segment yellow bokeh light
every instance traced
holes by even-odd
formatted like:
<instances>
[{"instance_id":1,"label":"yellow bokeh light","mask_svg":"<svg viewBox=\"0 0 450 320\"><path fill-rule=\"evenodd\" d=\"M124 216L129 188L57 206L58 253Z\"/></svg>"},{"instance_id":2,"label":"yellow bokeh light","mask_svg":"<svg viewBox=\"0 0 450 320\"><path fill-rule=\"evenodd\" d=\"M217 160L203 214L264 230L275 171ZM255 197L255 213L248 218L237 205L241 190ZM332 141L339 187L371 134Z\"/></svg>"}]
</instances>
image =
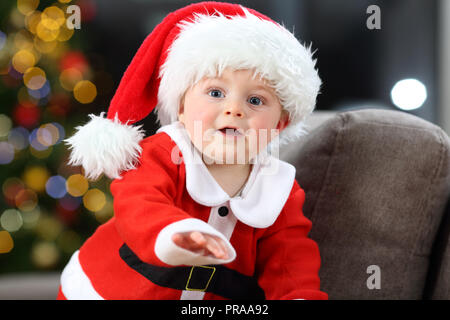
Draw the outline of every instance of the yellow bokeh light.
<instances>
[{"instance_id":1,"label":"yellow bokeh light","mask_svg":"<svg viewBox=\"0 0 450 320\"><path fill-rule=\"evenodd\" d=\"M26 70L34 66L36 62L36 59L34 55L28 50L20 50L14 55L12 60L12 64L15 69L16 70L21 73L25 73Z\"/></svg>"},{"instance_id":2,"label":"yellow bokeh light","mask_svg":"<svg viewBox=\"0 0 450 320\"><path fill-rule=\"evenodd\" d=\"M8 231L0 231L0 254L9 252L13 249L14 245L13 239L12 238Z\"/></svg>"},{"instance_id":3,"label":"yellow bokeh light","mask_svg":"<svg viewBox=\"0 0 450 320\"><path fill-rule=\"evenodd\" d=\"M57 40L61 42L66 41L67 41L72 37L74 33L74 29L69 29L66 24L63 24L60 28L60 32L58 36Z\"/></svg>"},{"instance_id":4,"label":"yellow bokeh light","mask_svg":"<svg viewBox=\"0 0 450 320\"><path fill-rule=\"evenodd\" d=\"M9 19L11 26L12 26L17 29L21 29L25 27L25 22L24 15L17 9L13 9L9 14Z\"/></svg>"},{"instance_id":5,"label":"yellow bokeh light","mask_svg":"<svg viewBox=\"0 0 450 320\"><path fill-rule=\"evenodd\" d=\"M44 26L49 29L54 30L59 29L65 22L65 16L63 11L59 8L55 6L50 6L52 7L47 7L43 12L41 16L41 19Z\"/></svg>"},{"instance_id":6,"label":"yellow bokeh light","mask_svg":"<svg viewBox=\"0 0 450 320\"><path fill-rule=\"evenodd\" d=\"M37 90L41 88L46 82L46 75L44 71L40 68L36 67L32 67L32 68L27 69L23 77L24 84L30 89L33 90Z\"/></svg>"},{"instance_id":7,"label":"yellow bokeh light","mask_svg":"<svg viewBox=\"0 0 450 320\"><path fill-rule=\"evenodd\" d=\"M38 37L44 41L48 42L53 41L57 39L59 34L59 26L58 28L56 22L51 25L56 27L52 28L46 27L51 24L49 22L43 23L45 22L41 19L36 28L36 30Z\"/></svg>"},{"instance_id":8,"label":"yellow bokeh light","mask_svg":"<svg viewBox=\"0 0 450 320\"><path fill-rule=\"evenodd\" d=\"M69 3L73 0L57 0L61 3L65 3L63 4L68 3Z\"/></svg>"},{"instance_id":9,"label":"yellow bokeh light","mask_svg":"<svg viewBox=\"0 0 450 320\"><path fill-rule=\"evenodd\" d=\"M44 41L39 38L40 37L35 37L34 40L34 46L38 52L45 53L49 53L55 50L58 44L58 42L56 41Z\"/></svg>"},{"instance_id":10,"label":"yellow bokeh light","mask_svg":"<svg viewBox=\"0 0 450 320\"><path fill-rule=\"evenodd\" d=\"M41 242L33 246L31 253L31 259L36 267L43 269L51 268L55 266L58 262L60 258L60 254L58 249L53 242Z\"/></svg>"},{"instance_id":11,"label":"yellow bokeh light","mask_svg":"<svg viewBox=\"0 0 450 320\"><path fill-rule=\"evenodd\" d=\"M20 12L24 15L26 15L37 9L37 8L39 4L39 0L17 0L17 7Z\"/></svg>"},{"instance_id":12,"label":"yellow bokeh light","mask_svg":"<svg viewBox=\"0 0 450 320\"><path fill-rule=\"evenodd\" d=\"M14 37L14 44L17 49L24 50L32 50L33 48L33 41L32 36L28 31L24 30L21 30L15 34Z\"/></svg>"},{"instance_id":13,"label":"yellow bokeh light","mask_svg":"<svg viewBox=\"0 0 450 320\"><path fill-rule=\"evenodd\" d=\"M66 90L69 91L73 91L75 85L82 81L83 75L82 77L82 73L77 69L75 68L69 68L62 71L59 78L61 86Z\"/></svg>"},{"instance_id":14,"label":"yellow bokeh light","mask_svg":"<svg viewBox=\"0 0 450 320\"><path fill-rule=\"evenodd\" d=\"M112 201L109 196L104 207L100 210L96 212L95 213L95 217L98 222L102 224L106 222L112 217L114 212L113 207L113 201Z\"/></svg>"},{"instance_id":15,"label":"yellow bokeh light","mask_svg":"<svg viewBox=\"0 0 450 320\"><path fill-rule=\"evenodd\" d=\"M40 11L36 10L26 16L25 21L25 25L26 27L31 33L36 34L37 30L37 26L41 20L41 15L42 13Z\"/></svg>"},{"instance_id":16,"label":"yellow bokeh light","mask_svg":"<svg viewBox=\"0 0 450 320\"><path fill-rule=\"evenodd\" d=\"M33 166L31 167L26 168L23 177L22 181L23 180L27 186L37 192L43 192L45 189L45 185L50 176L50 175L47 169L43 167L37 166Z\"/></svg>"},{"instance_id":17,"label":"yellow bokeh light","mask_svg":"<svg viewBox=\"0 0 450 320\"><path fill-rule=\"evenodd\" d=\"M48 241L52 241L56 239L61 233L63 230L63 226L61 222L53 217L52 217L48 215L41 215L37 222L35 229L36 234L42 239Z\"/></svg>"},{"instance_id":18,"label":"yellow bokeh light","mask_svg":"<svg viewBox=\"0 0 450 320\"><path fill-rule=\"evenodd\" d=\"M105 194L100 190L95 188L90 190L83 196L83 203L86 208L90 211L95 212L99 211L104 207L106 203L106 199Z\"/></svg>"},{"instance_id":19,"label":"yellow bokeh light","mask_svg":"<svg viewBox=\"0 0 450 320\"><path fill-rule=\"evenodd\" d=\"M88 181L83 175L79 174L74 174L69 177L66 182L66 186L67 192L71 195L75 197L79 197L83 195L88 191L89 185Z\"/></svg>"},{"instance_id":20,"label":"yellow bokeh light","mask_svg":"<svg viewBox=\"0 0 450 320\"><path fill-rule=\"evenodd\" d=\"M84 80L77 83L74 88L74 96L77 101L81 103L86 104L90 103L96 98L97 94L97 89L95 85L90 81L86 80Z\"/></svg>"}]
</instances>

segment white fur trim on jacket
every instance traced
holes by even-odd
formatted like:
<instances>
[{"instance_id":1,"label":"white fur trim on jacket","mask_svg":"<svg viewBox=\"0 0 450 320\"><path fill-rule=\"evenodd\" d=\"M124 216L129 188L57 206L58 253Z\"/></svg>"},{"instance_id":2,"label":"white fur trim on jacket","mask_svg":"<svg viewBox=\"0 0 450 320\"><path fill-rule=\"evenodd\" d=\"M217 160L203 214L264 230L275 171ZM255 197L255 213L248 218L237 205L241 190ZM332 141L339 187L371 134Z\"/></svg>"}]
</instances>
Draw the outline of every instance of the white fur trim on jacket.
<instances>
[{"instance_id":1,"label":"white fur trim on jacket","mask_svg":"<svg viewBox=\"0 0 450 320\"><path fill-rule=\"evenodd\" d=\"M72 256L69 262L64 269L61 276L61 290L65 297L69 300L104 300L97 292L92 285L92 283L84 272L80 264L79 259L79 250L77 250Z\"/></svg>"},{"instance_id":2,"label":"white fur trim on jacket","mask_svg":"<svg viewBox=\"0 0 450 320\"><path fill-rule=\"evenodd\" d=\"M139 143L145 136L144 130L140 130L141 126L133 126L121 123L118 119L117 113L114 121L103 117L106 112L102 112L100 116L90 115L91 120L83 126L76 127L77 131L73 136L65 140L71 150L69 165L77 166L81 165L85 171L85 177L95 180L103 173L111 179L121 179L120 172L135 169L139 159L142 149Z\"/></svg>"}]
</instances>

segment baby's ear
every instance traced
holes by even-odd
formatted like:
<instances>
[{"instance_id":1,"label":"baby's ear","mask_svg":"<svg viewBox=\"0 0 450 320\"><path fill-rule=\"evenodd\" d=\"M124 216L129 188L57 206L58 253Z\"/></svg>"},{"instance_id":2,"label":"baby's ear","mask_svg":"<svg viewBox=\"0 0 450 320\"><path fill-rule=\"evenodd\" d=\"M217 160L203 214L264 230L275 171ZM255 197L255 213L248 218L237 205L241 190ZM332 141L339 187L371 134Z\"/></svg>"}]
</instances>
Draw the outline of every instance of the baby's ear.
<instances>
[{"instance_id":1,"label":"baby's ear","mask_svg":"<svg viewBox=\"0 0 450 320\"><path fill-rule=\"evenodd\" d=\"M289 124L290 123L289 118L289 112L283 109L281 113L280 119L278 123L277 128L280 132L284 130Z\"/></svg>"},{"instance_id":2,"label":"baby's ear","mask_svg":"<svg viewBox=\"0 0 450 320\"><path fill-rule=\"evenodd\" d=\"M181 106L180 109L178 113L178 120L181 122L185 121L184 120L184 114L183 109Z\"/></svg>"},{"instance_id":3,"label":"baby's ear","mask_svg":"<svg viewBox=\"0 0 450 320\"><path fill-rule=\"evenodd\" d=\"M178 120L183 123L184 123L184 94L183 96L180 100L180 103L178 112L177 117L178 115Z\"/></svg>"}]
</instances>

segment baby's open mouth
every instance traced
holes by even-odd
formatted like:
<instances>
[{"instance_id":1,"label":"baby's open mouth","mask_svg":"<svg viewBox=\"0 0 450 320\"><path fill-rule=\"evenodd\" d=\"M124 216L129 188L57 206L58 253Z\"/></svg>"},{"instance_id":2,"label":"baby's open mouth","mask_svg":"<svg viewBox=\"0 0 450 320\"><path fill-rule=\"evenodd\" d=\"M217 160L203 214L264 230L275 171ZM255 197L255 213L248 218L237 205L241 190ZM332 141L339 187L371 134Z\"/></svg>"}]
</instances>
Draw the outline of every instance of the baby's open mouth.
<instances>
[{"instance_id":1,"label":"baby's open mouth","mask_svg":"<svg viewBox=\"0 0 450 320\"><path fill-rule=\"evenodd\" d=\"M241 136L242 134L240 130L236 128L230 127L225 127L221 129L218 130L223 134L229 136Z\"/></svg>"}]
</instances>

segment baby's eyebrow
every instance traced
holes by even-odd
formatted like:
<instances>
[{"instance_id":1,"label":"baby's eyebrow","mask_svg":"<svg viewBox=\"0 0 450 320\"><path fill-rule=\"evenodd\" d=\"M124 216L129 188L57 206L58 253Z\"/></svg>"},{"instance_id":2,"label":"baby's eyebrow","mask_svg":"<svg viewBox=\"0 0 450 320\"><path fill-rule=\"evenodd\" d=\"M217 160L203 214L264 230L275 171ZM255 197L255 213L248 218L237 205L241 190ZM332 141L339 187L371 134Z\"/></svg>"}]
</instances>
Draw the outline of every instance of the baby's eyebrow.
<instances>
[{"instance_id":1,"label":"baby's eyebrow","mask_svg":"<svg viewBox=\"0 0 450 320\"><path fill-rule=\"evenodd\" d=\"M229 82L227 80L216 77L212 77L214 78L206 78L204 82L207 83L215 81L219 81L227 83Z\"/></svg>"},{"instance_id":2,"label":"baby's eyebrow","mask_svg":"<svg viewBox=\"0 0 450 320\"><path fill-rule=\"evenodd\" d=\"M269 92L267 93L271 93L271 91L267 86L261 85L257 85L256 84L255 89L259 90L263 90Z\"/></svg>"},{"instance_id":3,"label":"baby's eyebrow","mask_svg":"<svg viewBox=\"0 0 450 320\"><path fill-rule=\"evenodd\" d=\"M265 91L270 94L273 95L272 91L270 89L267 85L263 85L260 84L253 86L252 87L251 89L261 90ZM216 78L209 78L205 79L205 84L207 84L214 81L218 81L223 82L228 84L229 82L227 79L215 77ZM249 86L251 86L250 84Z\"/></svg>"}]
</instances>

